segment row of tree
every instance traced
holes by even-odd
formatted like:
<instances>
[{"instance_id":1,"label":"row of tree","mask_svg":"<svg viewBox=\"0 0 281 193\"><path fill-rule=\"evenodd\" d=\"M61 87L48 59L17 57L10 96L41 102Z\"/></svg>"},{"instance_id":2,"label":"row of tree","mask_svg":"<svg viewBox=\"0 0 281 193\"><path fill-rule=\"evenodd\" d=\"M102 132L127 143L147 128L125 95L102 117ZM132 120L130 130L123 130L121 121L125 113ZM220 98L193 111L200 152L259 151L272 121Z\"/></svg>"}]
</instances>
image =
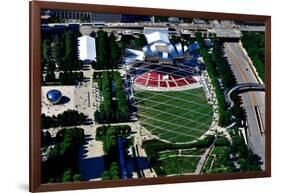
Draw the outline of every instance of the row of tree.
<instances>
[{"instance_id":1,"label":"row of tree","mask_svg":"<svg viewBox=\"0 0 281 193\"><path fill-rule=\"evenodd\" d=\"M109 169L104 171L104 173L102 175L102 180L115 180L120 179L119 172L119 167L117 162L112 162Z\"/></svg>"},{"instance_id":2,"label":"row of tree","mask_svg":"<svg viewBox=\"0 0 281 193\"><path fill-rule=\"evenodd\" d=\"M82 82L84 77L83 76L83 72L78 72L67 71L63 72L60 72L59 75L59 81L61 85L76 85L80 82Z\"/></svg>"},{"instance_id":3,"label":"row of tree","mask_svg":"<svg viewBox=\"0 0 281 193\"><path fill-rule=\"evenodd\" d=\"M100 110L95 112L94 116L96 121L99 123L105 123L122 122L129 121L130 119L129 106L122 84L122 80L120 75L119 72L112 72L104 71L103 73L99 75L98 80L98 82L99 88L103 97L103 100L100 106Z\"/></svg>"},{"instance_id":4,"label":"row of tree","mask_svg":"<svg viewBox=\"0 0 281 193\"><path fill-rule=\"evenodd\" d=\"M44 114L41 115L41 123L42 129L47 129L53 127L57 127L61 126L64 127L69 126L73 126L80 125L84 123L87 117L82 113L77 112L79 111L73 110L67 110L68 111L64 111L62 114L58 114L57 116L54 115L51 117Z\"/></svg>"},{"instance_id":5,"label":"row of tree","mask_svg":"<svg viewBox=\"0 0 281 193\"><path fill-rule=\"evenodd\" d=\"M123 89L122 80L119 72L114 72L113 75L115 86L115 90L116 90L115 94L115 98L117 102L116 111L116 115L115 119L119 121L119 122L128 121L130 117L129 112L129 107L127 99L125 93Z\"/></svg>"},{"instance_id":6,"label":"row of tree","mask_svg":"<svg viewBox=\"0 0 281 193\"><path fill-rule=\"evenodd\" d=\"M121 135L127 128L129 126L113 126L107 125L109 126L104 126L97 128L96 135L96 139L102 141L103 143L103 147L105 154L106 152L105 161L105 170L102 175L102 180L107 180L118 179L120 178L119 173L119 167L117 163L118 163L119 157L119 152L117 144L117 137L120 136L124 136L125 134Z\"/></svg>"},{"instance_id":7,"label":"row of tree","mask_svg":"<svg viewBox=\"0 0 281 193\"><path fill-rule=\"evenodd\" d=\"M42 74L44 73L46 77L42 78L43 84L53 83L54 84L77 84L78 81L82 81L84 79L77 78L77 74L70 72L77 70L81 70L83 66L83 62L78 59L78 38L81 34L68 31L63 32L65 33L58 33L53 36L55 37L49 36L42 36L41 54ZM62 78L56 80L55 74L56 68L64 73L65 73ZM68 80L73 79L73 82Z\"/></svg>"},{"instance_id":8,"label":"row of tree","mask_svg":"<svg viewBox=\"0 0 281 193\"><path fill-rule=\"evenodd\" d=\"M83 73L84 72L76 72L70 71L67 71L63 72L59 72L59 76L60 77L56 78L55 72L47 72L45 76L43 85L48 85L52 84L52 85L56 84L61 85L76 85L80 82L82 82L84 78Z\"/></svg>"},{"instance_id":9,"label":"row of tree","mask_svg":"<svg viewBox=\"0 0 281 193\"><path fill-rule=\"evenodd\" d=\"M56 183L60 182L81 181L81 176L79 171L78 160L78 156L79 146L84 143L84 130L80 128L70 128L68 129L64 129L59 131L56 136L54 142L55 140L55 145L53 149L47 154L47 160L43 161L41 166L42 170L42 183Z\"/></svg>"},{"instance_id":10,"label":"row of tree","mask_svg":"<svg viewBox=\"0 0 281 193\"><path fill-rule=\"evenodd\" d=\"M108 36L107 32L100 30L99 30L96 35L96 45L97 61L93 61L92 63L92 67L96 69L107 69L118 68L118 62L120 62L121 54L120 49L116 41L116 38L112 32L109 36Z\"/></svg>"},{"instance_id":11,"label":"row of tree","mask_svg":"<svg viewBox=\"0 0 281 193\"><path fill-rule=\"evenodd\" d=\"M43 36L43 38L41 48L42 52L41 57L41 62L43 67L45 67L41 69L48 71L46 72L53 72L57 66L59 70L66 71L75 70L79 70L82 68L83 62L78 60L78 38L80 34L69 31L65 31L64 33L58 33L53 36L55 37L47 36Z\"/></svg>"},{"instance_id":12,"label":"row of tree","mask_svg":"<svg viewBox=\"0 0 281 193\"><path fill-rule=\"evenodd\" d=\"M98 140L102 140L103 142L104 151L107 153L108 153L111 147L115 145L116 145L116 137L123 137L129 135L131 132L131 127L126 125L121 125L123 126L113 126L115 127L109 126L102 126L97 128L96 133L96 137Z\"/></svg>"},{"instance_id":13,"label":"row of tree","mask_svg":"<svg viewBox=\"0 0 281 193\"><path fill-rule=\"evenodd\" d=\"M216 58L212 57L212 54L210 54L206 51L202 49L201 48L201 53L204 59L206 68L208 72L208 74L211 80L211 84L213 85L216 96L218 103L219 123L220 126L225 126L229 124L231 120L231 114L229 110L228 112L228 105L226 101L225 96L224 87L222 87L220 75L217 69L217 65Z\"/></svg>"},{"instance_id":14,"label":"row of tree","mask_svg":"<svg viewBox=\"0 0 281 193\"><path fill-rule=\"evenodd\" d=\"M241 98L237 95L233 96L232 98L234 102L234 107L229 112L228 105L226 99L226 91L230 89L236 85L236 79L225 57L224 58L221 46L221 42L216 38L212 38L213 44L213 52L214 53L210 54L207 47L205 47L201 33L197 31L196 36L196 40L201 47L200 52L204 59L206 68L210 77L212 85L214 86L216 97L218 101L219 121L219 126L226 126L231 123L232 117L233 114L236 118L237 124L241 124L241 120L245 118L244 108L240 107L241 103Z\"/></svg>"},{"instance_id":15,"label":"row of tree","mask_svg":"<svg viewBox=\"0 0 281 193\"><path fill-rule=\"evenodd\" d=\"M96 133L96 139L102 141L103 143L103 147L105 154L106 152L105 161L105 170L102 176L102 180L109 180L118 179L120 178L119 173L119 168L118 164L119 156L119 150L117 144L117 138L124 138L131 134L131 127L127 125L113 126L107 125L109 126L102 126L97 128ZM124 146L128 143L124 143L123 146L124 150L126 147Z\"/></svg>"}]
</instances>

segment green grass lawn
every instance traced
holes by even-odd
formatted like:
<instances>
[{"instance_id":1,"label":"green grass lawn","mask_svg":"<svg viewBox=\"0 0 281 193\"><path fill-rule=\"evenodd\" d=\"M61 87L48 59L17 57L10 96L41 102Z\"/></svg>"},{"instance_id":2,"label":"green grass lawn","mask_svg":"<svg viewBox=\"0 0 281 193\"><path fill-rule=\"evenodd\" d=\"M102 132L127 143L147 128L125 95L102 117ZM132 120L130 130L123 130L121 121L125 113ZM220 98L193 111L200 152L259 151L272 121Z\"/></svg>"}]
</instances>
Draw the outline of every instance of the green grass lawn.
<instances>
[{"instance_id":1,"label":"green grass lawn","mask_svg":"<svg viewBox=\"0 0 281 193\"><path fill-rule=\"evenodd\" d=\"M142 124L146 128L156 135L163 139L173 142L185 142L197 139L205 133L210 127L212 120L213 113L211 105L207 103L207 98L206 100L205 94L202 88L193 89L182 91L161 92L147 91L138 91L135 96L137 100L138 117Z\"/></svg>"},{"instance_id":2,"label":"green grass lawn","mask_svg":"<svg viewBox=\"0 0 281 193\"><path fill-rule=\"evenodd\" d=\"M200 157L170 157L168 158L167 158L160 160L161 164L161 169L167 174L165 175L178 174L191 173L195 172L196 166L200 159Z\"/></svg>"}]
</instances>

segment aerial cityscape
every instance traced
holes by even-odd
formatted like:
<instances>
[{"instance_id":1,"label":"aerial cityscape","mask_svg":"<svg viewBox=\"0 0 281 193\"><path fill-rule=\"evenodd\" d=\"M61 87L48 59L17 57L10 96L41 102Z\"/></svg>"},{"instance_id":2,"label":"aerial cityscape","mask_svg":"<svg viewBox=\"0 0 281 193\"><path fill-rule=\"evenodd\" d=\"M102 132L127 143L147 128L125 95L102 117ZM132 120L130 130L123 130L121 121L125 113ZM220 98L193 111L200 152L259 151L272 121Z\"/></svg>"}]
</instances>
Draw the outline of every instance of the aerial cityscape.
<instances>
[{"instance_id":1,"label":"aerial cityscape","mask_svg":"<svg viewBox=\"0 0 281 193\"><path fill-rule=\"evenodd\" d=\"M41 183L51 183L148 178L190 175L260 171L265 169L265 63L265 24L260 22L217 20L212 20L163 16L152 16L52 10L42 10L41 15Z\"/></svg>"}]
</instances>

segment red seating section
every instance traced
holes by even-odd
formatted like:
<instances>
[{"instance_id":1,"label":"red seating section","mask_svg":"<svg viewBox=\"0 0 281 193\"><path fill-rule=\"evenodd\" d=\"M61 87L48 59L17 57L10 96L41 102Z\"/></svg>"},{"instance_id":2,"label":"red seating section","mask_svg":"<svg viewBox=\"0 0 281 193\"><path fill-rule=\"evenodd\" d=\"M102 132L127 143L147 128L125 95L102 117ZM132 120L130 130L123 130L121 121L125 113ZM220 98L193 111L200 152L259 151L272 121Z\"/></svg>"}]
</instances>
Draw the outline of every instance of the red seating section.
<instances>
[{"instance_id":1,"label":"red seating section","mask_svg":"<svg viewBox=\"0 0 281 193\"><path fill-rule=\"evenodd\" d=\"M181 77L174 75L168 75L168 78L164 79L165 74L157 72L147 72L138 77L134 79L135 84L150 87L159 87L166 88L170 87L173 88L177 87L186 86L193 83L197 82L194 78L190 77Z\"/></svg>"}]
</instances>

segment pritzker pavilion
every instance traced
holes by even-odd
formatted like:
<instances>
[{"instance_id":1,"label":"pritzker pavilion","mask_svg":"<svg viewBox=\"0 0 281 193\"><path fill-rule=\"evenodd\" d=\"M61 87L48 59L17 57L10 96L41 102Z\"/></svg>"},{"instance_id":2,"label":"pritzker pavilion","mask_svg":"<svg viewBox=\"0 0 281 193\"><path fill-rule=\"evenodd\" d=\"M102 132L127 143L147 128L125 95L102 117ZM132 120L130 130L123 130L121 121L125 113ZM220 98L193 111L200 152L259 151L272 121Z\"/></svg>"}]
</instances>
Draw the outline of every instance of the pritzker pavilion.
<instances>
[{"instance_id":1,"label":"pritzker pavilion","mask_svg":"<svg viewBox=\"0 0 281 193\"><path fill-rule=\"evenodd\" d=\"M134 81L135 85L145 88L152 87L150 88L177 89L180 87L185 87L189 86L198 82L195 71L196 65L190 65L196 63L196 58L192 54L195 49L199 49L199 45L195 43L192 48L192 53L189 52L189 46L185 45L181 42L179 42L173 45L169 39L168 28L144 28L144 34L147 40L147 44L141 50L127 49L125 51L126 56L125 59L125 63L130 69L131 74L134 74Z\"/></svg>"}]
</instances>

